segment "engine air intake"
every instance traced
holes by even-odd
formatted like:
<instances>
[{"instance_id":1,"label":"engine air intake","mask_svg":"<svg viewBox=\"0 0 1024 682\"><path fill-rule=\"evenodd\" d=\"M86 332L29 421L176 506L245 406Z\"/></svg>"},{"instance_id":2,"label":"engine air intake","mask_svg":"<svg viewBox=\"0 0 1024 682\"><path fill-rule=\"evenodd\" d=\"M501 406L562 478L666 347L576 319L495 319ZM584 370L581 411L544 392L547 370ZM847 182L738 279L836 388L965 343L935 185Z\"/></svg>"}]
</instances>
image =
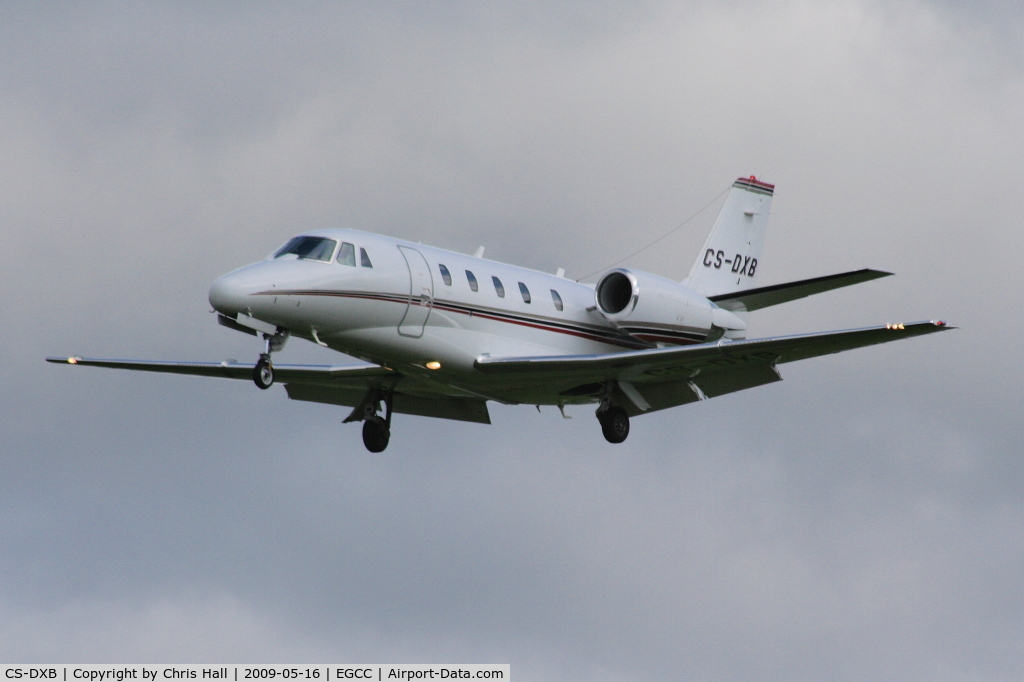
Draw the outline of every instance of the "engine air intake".
<instances>
[{"instance_id":1,"label":"engine air intake","mask_svg":"<svg viewBox=\"0 0 1024 682\"><path fill-rule=\"evenodd\" d=\"M597 287L597 302L601 310L607 314L616 314L625 310L633 299L635 294L633 280L623 271L614 271L602 278Z\"/></svg>"}]
</instances>

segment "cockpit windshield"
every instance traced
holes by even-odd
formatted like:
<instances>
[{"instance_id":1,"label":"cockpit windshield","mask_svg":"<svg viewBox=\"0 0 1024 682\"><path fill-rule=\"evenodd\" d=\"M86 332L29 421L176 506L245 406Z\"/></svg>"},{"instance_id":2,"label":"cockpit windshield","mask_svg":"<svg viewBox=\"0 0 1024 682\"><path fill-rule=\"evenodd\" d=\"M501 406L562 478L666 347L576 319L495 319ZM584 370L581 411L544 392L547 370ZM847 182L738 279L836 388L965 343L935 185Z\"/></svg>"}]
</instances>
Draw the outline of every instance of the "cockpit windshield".
<instances>
[{"instance_id":1,"label":"cockpit windshield","mask_svg":"<svg viewBox=\"0 0 1024 682\"><path fill-rule=\"evenodd\" d=\"M329 262L338 243L334 240L320 237L306 236L300 236L292 239L274 254L273 258L279 258L289 255L295 255L297 258Z\"/></svg>"}]
</instances>

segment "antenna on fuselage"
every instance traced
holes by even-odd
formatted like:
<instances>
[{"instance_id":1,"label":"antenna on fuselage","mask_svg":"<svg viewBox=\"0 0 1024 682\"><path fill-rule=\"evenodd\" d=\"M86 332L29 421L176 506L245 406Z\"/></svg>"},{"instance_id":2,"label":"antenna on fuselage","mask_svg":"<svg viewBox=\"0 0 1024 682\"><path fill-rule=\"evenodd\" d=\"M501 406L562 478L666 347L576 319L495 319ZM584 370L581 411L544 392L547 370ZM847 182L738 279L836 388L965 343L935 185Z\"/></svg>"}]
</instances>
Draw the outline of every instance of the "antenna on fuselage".
<instances>
[{"instance_id":1,"label":"antenna on fuselage","mask_svg":"<svg viewBox=\"0 0 1024 682\"><path fill-rule=\"evenodd\" d=\"M576 279L577 283L605 270L616 266L646 250L668 237L686 225L717 201L724 195L732 189L732 185L729 185L719 194L702 208L672 229L646 245L630 254L609 265Z\"/></svg>"},{"instance_id":2,"label":"antenna on fuselage","mask_svg":"<svg viewBox=\"0 0 1024 682\"><path fill-rule=\"evenodd\" d=\"M481 246L475 251L474 256L476 258L482 258L483 254L484 254L485 248L484 246Z\"/></svg>"}]
</instances>

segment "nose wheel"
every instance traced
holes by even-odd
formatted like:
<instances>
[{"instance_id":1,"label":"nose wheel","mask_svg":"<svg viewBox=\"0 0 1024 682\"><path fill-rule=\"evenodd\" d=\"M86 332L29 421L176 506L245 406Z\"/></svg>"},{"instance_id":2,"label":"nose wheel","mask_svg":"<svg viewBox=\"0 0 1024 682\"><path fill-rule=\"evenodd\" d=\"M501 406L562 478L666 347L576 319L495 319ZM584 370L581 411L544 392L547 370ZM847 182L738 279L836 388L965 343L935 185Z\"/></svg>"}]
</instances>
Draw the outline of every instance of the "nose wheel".
<instances>
[{"instance_id":1,"label":"nose wheel","mask_svg":"<svg viewBox=\"0 0 1024 682\"><path fill-rule=\"evenodd\" d=\"M610 443L616 444L624 442L628 436L630 427L629 420L629 416L623 408L613 405L604 410L597 411L597 417L601 425L603 434L606 440Z\"/></svg>"},{"instance_id":2,"label":"nose wheel","mask_svg":"<svg viewBox=\"0 0 1024 682\"><path fill-rule=\"evenodd\" d=\"M258 388L265 390L272 386L275 380L271 354L282 349L289 336L288 331L279 331L273 334L262 333L265 345L264 350L253 370L253 381Z\"/></svg>"},{"instance_id":3,"label":"nose wheel","mask_svg":"<svg viewBox=\"0 0 1024 682\"><path fill-rule=\"evenodd\" d=\"M271 387L274 382L274 372L269 353L261 356L254 368L253 373L253 381L258 388L265 390Z\"/></svg>"}]
</instances>

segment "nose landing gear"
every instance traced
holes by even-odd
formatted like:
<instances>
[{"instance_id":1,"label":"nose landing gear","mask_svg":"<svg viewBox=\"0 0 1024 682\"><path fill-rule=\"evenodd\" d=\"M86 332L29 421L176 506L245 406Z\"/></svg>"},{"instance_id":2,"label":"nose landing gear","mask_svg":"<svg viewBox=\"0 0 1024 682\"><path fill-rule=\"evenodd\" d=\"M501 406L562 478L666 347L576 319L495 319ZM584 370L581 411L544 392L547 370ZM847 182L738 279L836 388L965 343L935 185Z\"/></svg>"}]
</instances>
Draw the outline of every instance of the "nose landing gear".
<instances>
[{"instance_id":1,"label":"nose landing gear","mask_svg":"<svg viewBox=\"0 0 1024 682\"><path fill-rule=\"evenodd\" d=\"M274 382L274 371L270 353L280 351L284 346L290 334L286 331L279 331L273 334L262 333L265 344L265 348L253 370L253 381L258 388L265 390L271 387Z\"/></svg>"},{"instance_id":2,"label":"nose landing gear","mask_svg":"<svg viewBox=\"0 0 1024 682\"><path fill-rule=\"evenodd\" d=\"M261 355L253 371L253 381L258 388L265 390L271 387L274 382L274 372L269 353Z\"/></svg>"}]
</instances>

